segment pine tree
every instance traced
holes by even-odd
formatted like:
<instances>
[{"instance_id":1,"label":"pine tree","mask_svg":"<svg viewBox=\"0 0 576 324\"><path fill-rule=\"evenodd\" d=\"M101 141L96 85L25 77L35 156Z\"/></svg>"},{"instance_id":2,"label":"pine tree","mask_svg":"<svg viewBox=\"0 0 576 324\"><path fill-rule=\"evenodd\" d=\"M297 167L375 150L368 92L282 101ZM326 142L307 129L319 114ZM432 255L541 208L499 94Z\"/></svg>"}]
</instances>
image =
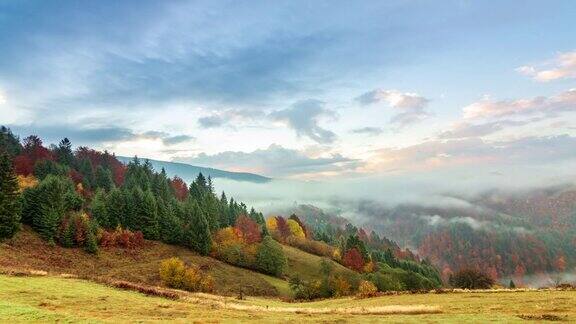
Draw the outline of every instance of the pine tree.
<instances>
[{"instance_id":1,"label":"pine tree","mask_svg":"<svg viewBox=\"0 0 576 324\"><path fill-rule=\"evenodd\" d=\"M126 227L126 219L125 219L127 212L125 196L122 190L117 188L113 188L110 192L106 200L106 207L108 222L110 228L115 228L120 225Z\"/></svg>"},{"instance_id":2,"label":"pine tree","mask_svg":"<svg viewBox=\"0 0 576 324\"><path fill-rule=\"evenodd\" d=\"M135 221L135 228L141 230L145 238L152 240L157 240L159 236L159 228L156 201L151 191L148 190L137 196L137 212L138 217Z\"/></svg>"},{"instance_id":3,"label":"pine tree","mask_svg":"<svg viewBox=\"0 0 576 324\"><path fill-rule=\"evenodd\" d=\"M18 183L8 154L2 153L0 156L0 239L9 238L13 236L18 231L22 205L18 192Z\"/></svg>"},{"instance_id":4,"label":"pine tree","mask_svg":"<svg viewBox=\"0 0 576 324\"><path fill-rule=\"evenodd\" d=\"M34 219L32 221L32 225L46 241L53 241L56 235L58 226L67 211L66 195L73 191L73 185L70 179L50 175L39 184L39 195L38 200L40 204L40 212L34 215Z\"/></svg>"},{"instance_id":5,"label":"pine tree","mask_svg":"<svg viewBox=\"0 0 576 324\"><path fill-rule=\"evenodd\" d=\"M87 188L92 188L94 187L96 183L94 171L93 166L90 160L86 158L83 159L79 161L78 170L82 175L84 177L82 182L84 187Z\"/></svg>"},{"instance_id":6,"label":"pine tree","mask_svg":"<svg viewBox=\"0 0 576 324\"><path fill-rule=\"evenodd\" d=\"M72 167L74 163L74 157L72 151L72 145L68 138L63 138L65 139L61 140L58 146L55 151L57 160L60 163L67 166Z\"/></svg>"},{"instance_id":7,"label":"pine tree","mask_svg":"<svg viewBox=\"0 0 576 324\"><path fill-rule=\"evenodd\" d=\"M202 255L206 255L209 253L212 243L210 231L208 223L197 203L190 200L186 204L185 209L186 217L188 221L185 232L184 243L190 248Z\"/></svg>"},{"instance_id":8,"label":"pine tree","mask_svg":"<svg viewBox=\"0 0 576 324\"><path fill-rule=\"evenodd\" d=\"M107 191L108 192L110 192L114 186L113 178L110 169L102 167L103 166L99 166L96 168L95 179L94 183L96 188L100 188Z\"/></svg>"},{"instance_id":9,"label":"pine tree","mask_svg":"<svg viewBox=\"0 0 576 324\"><path fill-rule=\"evenodd\" d=\"M516 286L513 280L510 280L509 284L509 288L511 289L515 289L516 287Z\"/></svg>"},{"instance_id":10,"label":"pine tree","mask_svg":"<svg viewBox=\"0 0 576 324\"><path fill-rule=\"evenodd\" d=\"M0 151L3 149L9 156L13 157L17 155L22 151L22 147L20 143L19 138L12 133L10 129L4 126L0 126Z\"/></svg>"},{"instance_id":11,"label":"pine tree","mask_svg":"<svg viewBox=\"0 0 576 324\"><path fill-rule=\"evenodd\" d=\"M95 230L93 226L90 226L89 230L87 231L85 244L84 247L85 251L92 254L96 254L98 251L98 247L97 240L95 234L94 235Z\"/></svg>"},{"instance_id":12,"label":"pine tree","mask_svg":"<svg viewBox=\"0 0 576 324\"><path fill-rule=\"evenodd\" d=\"M103 189L97 189L96 194L95 194L89 207L92 218L101 226L105 228L114 228L118 224L111 224L108 213L107 206L106 195Z\"/></svg>"},{"instance_id":13,"label":"pine tree","mask_svg":"<svg viewBox=\"0 0 576 324\"><path fill-rule=\"evenodd\" d=\"M69 218L67 222L63 225L65 226L64 231L60 240L60 244L64 247L65 247L69 248L74 246L75 223Z\"/></svg>"}]
</instances>

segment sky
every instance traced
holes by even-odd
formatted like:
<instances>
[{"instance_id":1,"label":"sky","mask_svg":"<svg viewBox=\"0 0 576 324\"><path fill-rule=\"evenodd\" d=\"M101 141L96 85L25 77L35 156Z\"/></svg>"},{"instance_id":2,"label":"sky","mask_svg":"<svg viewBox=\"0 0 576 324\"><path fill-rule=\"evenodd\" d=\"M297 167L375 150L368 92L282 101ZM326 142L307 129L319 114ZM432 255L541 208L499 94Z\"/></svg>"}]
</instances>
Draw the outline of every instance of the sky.
<instances>
[{"instance_id":1,"label":"sky","mask_svg":"<svg viewBox=\"0 0 576 324\"><path fill-rule=\"evenodd\" d=\"M405 0L371 1L145 1L82 1L0 0L0 121L22 137L35 133L52 144L67 136L75 146L85 145L123 155L182 162L234 171L252 172L280 179L327 181L393 177L394 181L435 176L436 182L471 178L483 183L490 179L503 183L525 178L574 176L576 155L576 5L573 0L531 1L409 1Z\"/></svg>"}]
</instances>

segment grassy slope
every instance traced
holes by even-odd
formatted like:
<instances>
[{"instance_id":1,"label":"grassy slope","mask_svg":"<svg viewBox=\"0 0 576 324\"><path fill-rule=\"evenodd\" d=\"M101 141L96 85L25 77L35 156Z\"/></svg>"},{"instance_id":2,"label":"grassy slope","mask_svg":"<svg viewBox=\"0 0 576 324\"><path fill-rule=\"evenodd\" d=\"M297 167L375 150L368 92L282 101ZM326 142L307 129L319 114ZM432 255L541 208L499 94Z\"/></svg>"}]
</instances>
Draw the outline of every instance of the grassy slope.
<instances>
[{"instance_id":1,"label":"grassy slope","mask_svg":"<svg viewBox=\"0 0 576 324\"><path fill-rule=\"evenodd\" d=\"M199 299L190 298L176 301L153 297L148 297L138 293L120 290L81 280L50 277L12 277L0 275L0 322L91 321L89 322L163 321L242 322L250 321L273 322L306 321L355 322L369 323L374 322L450 322L454 323L495 321L502 322L526 322L517 315L535 315L552 314L563 317L570 322L576 320L576 292L565 291L435 294L388 296L362 300L347 298L307 303L295 303L289 304L261 298L251 298L245 301L236 301L232 298L205 296L201 295ZM413 306L419 304L435 305L440 307L441 313L437 314L405 315L343 315L336 310L340 307L363 307L393 305L404 305ZM321 309L327 314L309 314ZM265 306L254 309L258 305ZM282 307L281 311L274 307Z\"/></svg>"},{"instance_id":2,"label":"grassy slope","mask_svg":"<svg viewBox=\"0 0 576 324\"><path fill-rule=\"evenodd\" d=\"M102 249L97 257L86 253L80 249L68 249L57 246L51 246L42 240L27 226L12 239L0 244L0 268L21 270L26 269L47 271L52 274L70 273L83 277L100 277L110 279L123 280L150 285L161 285L158 273L159 264L162 259L177 256L189 263L196 264L206 269L216 279L216 293L227 295L236 295L241 286L244 294L266 296L289 296L290 292L287 281L248 270L232 266L209 257L202 257L185 248L163 244L158 242L147 242L146 247L136 251L129 251L121 249ZM288 259L289 266L285 274L289 277L298 274L306 280L320 278L320 262L322 258L285 245L284 251ZM353 275L352 271L332 261L336 271L345 275Z\"/></svg>"},{"instance_id":3,"label":"grassy slope","mask_svg":"<svg viewBox=\"0 0 576 324\"><path fill-rule=\"evenodd\" d=\"M124 280L149 285L160 285L158 270L161 260L174 256L178 256L186 262L196 264L206 269L216 279L216 293L232 295L237 293L241 287L245 294L269 296L278 295L277 288L269 282L277 282L273 278L248 270L232 266L209 257L202 257L185 248L163 244L158 242L147 242L145 247L136 251L132 251L120 249L102 249L97 257L86 253L80 249L68 249L57 246L51 246L41 239L30 229L25 227L15 238L0 244L0 269L21 269L43 270L53 274L69 273L83 277L100 277L108 279Z\"/></svg>"}]
</instances>

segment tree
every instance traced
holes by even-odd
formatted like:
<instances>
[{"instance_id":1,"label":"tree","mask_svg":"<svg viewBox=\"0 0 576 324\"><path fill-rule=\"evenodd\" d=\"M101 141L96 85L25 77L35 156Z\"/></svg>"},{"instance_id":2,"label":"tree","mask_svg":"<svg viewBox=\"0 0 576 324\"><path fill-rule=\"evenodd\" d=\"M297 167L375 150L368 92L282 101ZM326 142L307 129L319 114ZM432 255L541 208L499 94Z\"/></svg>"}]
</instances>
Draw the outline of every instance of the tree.
<instances>
[{"instance_id":1,"label":"tree","mask_svg":"<svg viewBox=\"0 0 576 324\"><path fill-rule=\"evenodd\" d=\"M106 194L102 189L98 189L95 194L89 207L92 217L101 227L106 228L116 228L117 224L112 225L109 219L107 207Z\"/></svg>"},{"instance_id":2,"label":"tree","mask_svg":"<svg viewBox=\"0 0 576 324\"><path fill-rule=\"evenodd\" d=\"M189 200L186 204L185 209L185 216L188 223L187 223L184 236L185 245L194 250L202 255L207 255L209 252L212 244L211 235L208 223L197 203L194 201Z\"/></svg>"},{"instance_id":3,"label":"tree","mask_svg":"<svg viewBox=\"0 0 576 324\"><path fill-rule=\"evenodd\" d=\"M516 287L516 286L513 280L510 280L509 284L509 288L511 289L515 289Z\"/></svg>"},{"instance_id":4,"label":"tree","mask_svg":"<svg viewBox=\"0 0 576 324\"><path fill-rule=\"evenodd\" d=\"M288 219L287 222L286 222L290 230L291 235L297 237L301 238L305 238L305 234L303 230L300 226L299 223L292 219Z\"/></svg>"},{"instance_id":5,"label":"tree","mask_svg":"<svg viewBox=\"0 0 576 324\"><path fill-rule=\"evenodd\" d=\"M250 244L260 242L261 238L261 234L259 225L253 220L244 215L243 215L238 218L236 222L235 227L240 233L245 243Z\"/></svg>"},{"instance_id":6,"label":"tree","mask_svg":"<svg viewBox=\"0 0 576 324\"><path fill-rule=\"evenodd\" d=\"M36 203L40 205L34 208L34 213L32 221L32 225L46 241L54 241L60 221L68 210L66 199L67 194L74 191L73 183L67 178L50 175L38 185L38 194Z\"/></svg>"},{"instance_id":7,"label":"tree","mask_svg":"<svg viewBox=\"0 0 576 324\"><path fill-rule=\"evenodd\" d=\"M349 250L347 250L342 259L342 261L345 266L358 272L362 272L364 265L364 260L361 253L359 252L357 248L353 248Z\"/></svg>"},{"instance_id":8,"label":"tree","mask_svg":"<svg viewBox=\"0 0 576 324\"><path fill-rule=\"evenodd\" d=\"M287 264L287 260L279 243L278 243L269 236L265 236L258 248L256 259L257 266L260 271L277 276L280 276L283 272Z\"/></svg>"},{"instance_id":9,"label":"tree","mask_svg":"<svg viewBox=\"0 0 576 324\"><path fill-rule=\"evenodd\" d=\"M106 190L106 192L110 192L114 186L114 182L113 180L112 173L109 168L104 168L104 167L100 165L96 168L95 179L94 183L96 188L100 188L104 190Z\"/></svg>"},{"instance_id":10,"label":"tree","mask_svg":"<svg viewBox=\"0 0 576 324\"><path fill-rule=\"evenodd\" d=\"M494 280L484 273L478 270L472 269L466 269L458 271L449 278L449 282L453 287L465 289L488 289L494 284Z\"/></svg>"},{"instance_id":11,"label":"tree","mask_svg":"<svg viewBox=\"0 0 576 324\"><path fill-rule=\"evenodd\" d=\"M2 150L11 157L18 155L22 150L22 146L20 145L19 138L14 135L9 128L4 126L0 126L0 154Z\"/></svg>"},{"instance_id":12,"label":"tree","mask_svg":"<svg viewBox=\"0 0 576 324\"><path fill-rule=\"evenodd\" d=\"M107 198L106 202L106 206L108 222L110 228L115 228L120 225L126 226L126 221L125 217L127 212L126 201L124 193L121 189L113 188L110 192Z\"/></svg>"},{"instance_id":13,"label":"tree","mask_svg":"<svg viewBox=\"0 0 576 324\"><path fill-rule=\"evenodd\" d=\"M68 138L63 138L60 142L58 146L55 151L57 161L62 164L67 166L72 167L74 163L74 157L72 151L72 145Z\"/></svg>"},{"instance_id":14,"label":"tree","mask_svg":"<svg viewBox=\"0 0 576 324\"><path fill-rule=\"evenodd\" d=\"M0 239L9 238L13 236L19 228L19 224L22 206L18 191L18 182L9 157L7 153L0 153Z\"/></svg>"}]
</instances>

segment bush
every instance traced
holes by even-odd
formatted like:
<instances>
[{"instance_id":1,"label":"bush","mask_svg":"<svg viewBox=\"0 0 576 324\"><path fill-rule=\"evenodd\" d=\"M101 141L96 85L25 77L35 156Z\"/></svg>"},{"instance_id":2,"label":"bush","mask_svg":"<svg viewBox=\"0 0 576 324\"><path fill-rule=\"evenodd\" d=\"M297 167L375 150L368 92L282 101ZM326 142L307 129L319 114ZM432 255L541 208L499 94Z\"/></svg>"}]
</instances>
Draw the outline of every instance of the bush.
<instances>
[{"instance_id":1,"label":"bush","mask_svg":"<svg viewBox=\"0 0 576 324\"><path fill-rule=\"evenodd\" d=\"M451 276L450 275L449 281L450 285L456 288L469 289L488 289L494 284L494 280L486 274L478 270L472 269L465 269L457 272Z\"/></svg>"},{"instance_id":2,"label":"bush","mask_svg":"<svg viewBox=\"0 0 576 324\"><path fill-rule=\"evenodd\" d=\"M371 282L370 281L363 280L360 284L358 290L358 296L362 298L375 297L378 291L378 290L376 286Z\"/></svg>"},{"instance_id":3,"label":"bush","mask_svg":"<svg viewBox=\"0 0 576 324\"><path fill-rule=\"evenodd\" d=\"M334 253L335 248L325 243L320 241L311 240L301 237L291 236L286 238L285 242L289 245L299 249L306 252L316 255L326 257L332 257Z\"/></svg>"},{"instance_id":4,"label":"bush","mask_svg":"<svg viewBox=\"0 0 576 324\"><path fill-rule=\"evenodd\" d=\"M143 246L145 241L142 232L138 231L134 232L126 229L122 229L121 227L117 227L114 231L103 230L100 235L99 242L100 246L105 247L117 247L130 249L134 249L139 248Z\"/></svg>"},{"instance_id":5,"label":"bush","mask_svg":"<svg viewBox=\"0 0 576 324\"><path fill-rule=\"evenodd\" d=\"M179 289L183 288L184 278L186 274L186 270L184 262L178 258L174 257L174 258L167 259L162 261L160 267L159 273L162 281L166 286L173 288Z\"/></svg>"},{"instance_id":6,"label":"bush","mask_svg":"<svg viewBox=\"0 0 576 324\"><path fill-rule=\"evenodd\" d=\"M182 289L193 292L201 291L204 292L213 292L214 288L214 280L210 275L203 273L197 266L192 266L187 268L182 260L176 257L164 260L161 263L159 272L162 281L166 286L177 289Z\"/></svg>"}]
</instances>

